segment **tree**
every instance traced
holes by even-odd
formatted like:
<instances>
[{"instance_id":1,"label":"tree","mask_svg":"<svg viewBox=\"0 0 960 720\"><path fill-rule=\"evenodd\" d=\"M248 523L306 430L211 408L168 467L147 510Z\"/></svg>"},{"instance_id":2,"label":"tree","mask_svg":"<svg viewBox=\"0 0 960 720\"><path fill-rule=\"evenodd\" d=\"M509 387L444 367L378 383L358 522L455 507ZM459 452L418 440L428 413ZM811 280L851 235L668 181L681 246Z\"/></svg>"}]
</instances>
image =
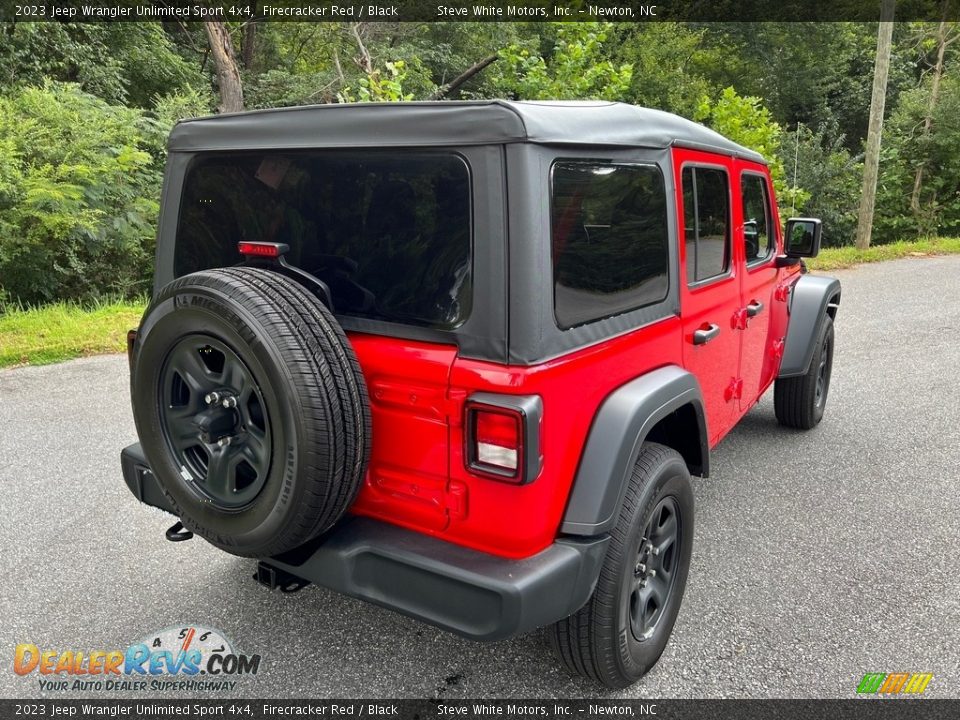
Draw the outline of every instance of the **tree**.
<instances>
[{"instance_id":1,"label":"tree","mask_svg":"<svg viewBox=\"0 0 960 720\"><path fill-rule=\"evenodd\" d=\"M858 249L865 249L870 246L874 215L884 110L892 44L893 22L895 0L883 0L879 25L871 107L864 167L862 192L856 237L856 245Z\"/></svg>"},{"instance_id":2,"label":"tree","mask_svg":"<svg viewBox=\"0 0 960 720\"><path fill-rule=\"evenodd\" d=\"M530 41L512 44L500 51L501 62L494 66L498 71L493 82L495 91L520 99L589 99L622 100L628 93L632 76L632 65L624 64L616 66L608 57L603 47L612 26L608 23L574 22L547 24L548 31L555 33L552 49L544 53Z\"/></svg>"},{"instance_id":3,"label":"tree","mask_svg":"<svg viewBox=\"0 0 960 720\"><path fill-rule=\"evenodd\" d=\"M937 51L935 60L932 70L931 88L926 111L923 121L923 138L929 138L934 115L936 111L945 67L945 56L947 48L960 37L955 23L946 22L949 10L949 2L945 0L942 7L943 18L939 24L935 37ZM921 161L916 169L910 204L912 212L917 216L921 211L921 198L925 167L925 162Z\"/></svg>"},{"instance_id":4,"label":"tree","mask_svg":"<svg viewBox=\"0 0 960 720\"><path fill-rule=\"evenodd\" d=\"M780 153L784 160L790 185L801 188L808 198L798 197L791 209L793 215L821 218L823 222L823 245L828 246L852 245L854 241L862 175L862 163L845 148L844 138L837 122L811 128L800 123L795 130L785 133L781 141Z\"/></svg>"},{"instance_id":5,"label":"tree","mask_svg":"<svg viewBox=\"0 0 960 720\"><path fill-rule=\"evenodd\" d=\"M216 21L204 21L204 28L207 35L211 53L217 73L220 102L217 109L222 113L243 111L244 105L242 83L233 44L229 30L224 22Z\"/></svg>"},{"instance_id":6,"label":"tree","mask_svg":"<svg viewBox=\"0 0 960 720\"><path fill-rule=\"evenodd\" d=\"M634 104L673 112L685 117L693 117L703 96L716 96L721 88L706 78L706 73L720 62L719 52L706 46L707 29L692 29L681 23L664 21L652 23L621 23L616 26L613 43L616 61L631 65L633 69L630 89L623 99Z\"/></svg>"},{"instance_id":7,"label":"tree","mask_svg":"<svg viewBox=\"0 0 960 720\"><path fill-rule=\"evenodd\" d=\"M801 206L809 196L806 192L787 183L784 165L779 156L781 145L782 128L774 121L770 112L762 104L761 97L741 97L731 86L723 90L716 102L703 97L693 119L705 123L724 136L763 155L769 162L770 172L778 199L782 206Z\"/></svg>"},{"instance_id":8,"label":"tree","mask_svg":"<svg viewBox=\"0 0 960 720\"><path fill-rule=\"evenodd\" d=\"M48 83L42 87L23 88L0 98L0 288L15 301L32 303L63 299L87 300L106 293L132 294L146 290L153 257L153 244L161 178L158 144L167 132L151 126L141 110L113 105L82 91L77 84Z\"/></svg>"}]
</instances>

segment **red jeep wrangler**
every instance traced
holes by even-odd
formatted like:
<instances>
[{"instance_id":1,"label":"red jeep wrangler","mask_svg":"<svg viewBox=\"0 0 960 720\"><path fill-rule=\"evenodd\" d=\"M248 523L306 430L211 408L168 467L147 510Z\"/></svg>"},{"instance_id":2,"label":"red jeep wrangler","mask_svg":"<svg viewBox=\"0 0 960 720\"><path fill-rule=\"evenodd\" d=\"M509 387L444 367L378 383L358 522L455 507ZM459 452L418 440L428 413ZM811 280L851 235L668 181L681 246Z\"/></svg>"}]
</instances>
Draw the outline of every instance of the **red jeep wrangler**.
<instances>
[{"instance_id":1,"label":"red jeep wrangler","mask_svg":"<svg viewBox=\"0 0 960 720\"><path fill-rule=\"evenodd\" d=\"M615 103L538 103L489 101L324 106L246 113L182 122L171 133L158 240L154 299L130 340L132 401L140 443L122 451L124 479L136 497L181 519L167 534L175 541L196 533L227 552L259 559L258 580L290 589L311 582L384 606L475 640L496 640L548 625L552 646L567 668L612 687L626 686L648 671L662 653L678 613L691 557L694 517L690 474L709 475L709 452L773 383L777 420L789 427L809 429L820 421L828 393L840 284L803 273L800 258L818 253L820 221L789 220L784 240L764 158L695 123L664 113Z\"/></svg>"}]
</instances>

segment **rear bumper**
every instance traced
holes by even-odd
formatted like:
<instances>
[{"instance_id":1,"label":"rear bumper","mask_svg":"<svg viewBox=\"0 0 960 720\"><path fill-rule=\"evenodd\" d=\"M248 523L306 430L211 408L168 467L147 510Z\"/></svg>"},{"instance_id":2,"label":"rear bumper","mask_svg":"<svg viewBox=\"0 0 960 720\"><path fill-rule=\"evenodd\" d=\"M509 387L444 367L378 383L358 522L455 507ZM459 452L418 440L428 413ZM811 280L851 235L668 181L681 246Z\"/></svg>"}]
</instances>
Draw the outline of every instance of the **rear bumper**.
<instances>
[{"instance_id":1,"label":"rear bumper","mask_svg":"<svg viewBox=\"0 0 960 720\"><path fill-rule=\"evenodd\" d=\"M348 516L325 535L291 552L264 561L270 565L321 586L380 605L466 637L482 641L502 640L556 621L576 612L588 599L596 583L610 537L561 538L541 552L527 558L512 560L482 553L372 519ZM124 478L131 491L143 503L171 511L137 443L123 450L121 457Z\"/></svg>"}]
</instances>

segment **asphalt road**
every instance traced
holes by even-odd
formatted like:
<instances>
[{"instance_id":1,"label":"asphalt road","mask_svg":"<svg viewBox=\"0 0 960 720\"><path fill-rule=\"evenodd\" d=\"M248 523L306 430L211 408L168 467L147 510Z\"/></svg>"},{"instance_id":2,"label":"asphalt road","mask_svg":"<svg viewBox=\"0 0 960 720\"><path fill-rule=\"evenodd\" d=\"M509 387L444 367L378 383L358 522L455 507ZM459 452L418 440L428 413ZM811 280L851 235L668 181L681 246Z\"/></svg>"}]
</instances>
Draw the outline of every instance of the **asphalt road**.
<instances>
[{"instance_id":1,"label":"asphalt road","mask_svg":"<svg viewBox=\"0 0 960 720\"><path fill-rule=\"evenodd\" d=\"M808 434L778 428L769 395L715 451L712 478L695 482L697 509L695 546L689 584L672 640L659 664L645 679L619 695L568 675L552 659L539 632L494 645L474 644L384 610L313 587L293 596L271 593L252 582L253 562L228 556L200 540L175 545L162 539L170 517L137 504L121 481L117 453L136 438L129 408L125 358L104 356L56 366L0 371L0 554L3 572L0 634L0 697L36 697L37 677L19 678L10 671L14 645L22 641L59 649L122 648L152 631L189 622L219 628L243 651L263 655L259 676L240 681L232 697L656 697L851 697L864 672L933 672L927 696L960 698L960 416L957 393L960 368L960 257L897 261L844 272L834 374L825 421Z\"/></svg>"}]
</instances>

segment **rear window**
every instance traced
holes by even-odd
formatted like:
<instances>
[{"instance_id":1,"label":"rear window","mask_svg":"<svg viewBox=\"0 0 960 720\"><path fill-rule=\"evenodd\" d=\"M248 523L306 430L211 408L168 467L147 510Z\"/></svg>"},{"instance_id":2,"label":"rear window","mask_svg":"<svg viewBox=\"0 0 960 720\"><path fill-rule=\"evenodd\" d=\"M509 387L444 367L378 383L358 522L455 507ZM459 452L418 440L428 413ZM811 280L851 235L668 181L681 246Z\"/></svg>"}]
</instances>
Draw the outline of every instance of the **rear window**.
<instances>
[{"instance_id":1,"label":"rear window","mask_svg":"<svg viewBox=\"0 0 960 720\"><path fill-rule=\"evenodd\" d=\"M462 157L449 153L389 153L381 151L306 151L285 153L237 153L199 156L190 166L185 179L177 233L174 271L179 276L203 269L234 265L242 260L237 251L238 241L288 243L288 261L329 283L337 313L444 329L454 328L469 315L471 303L471 235L469 170Z\"/></svg>"}]
</instances>

